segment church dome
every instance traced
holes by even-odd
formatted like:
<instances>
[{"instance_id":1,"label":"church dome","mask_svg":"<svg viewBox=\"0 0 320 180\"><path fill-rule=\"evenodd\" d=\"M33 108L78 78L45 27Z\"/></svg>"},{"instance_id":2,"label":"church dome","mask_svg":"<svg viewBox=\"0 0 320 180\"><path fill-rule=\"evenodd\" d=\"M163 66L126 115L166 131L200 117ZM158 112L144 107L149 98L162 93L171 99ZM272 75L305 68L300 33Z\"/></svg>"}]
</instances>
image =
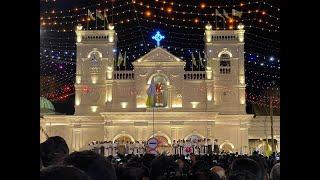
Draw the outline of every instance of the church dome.
<instances>
[{"instance_id":1,"label":"church dome","mask_svg":"<svg viewBox=\"0 0 320 180\"><path fill-rule=\"evenodd\" d=\"M43 97L40 97L40 114L53 114L55 113L55 109L52 103L47 99Z\"/></svg>"}]
</instances>

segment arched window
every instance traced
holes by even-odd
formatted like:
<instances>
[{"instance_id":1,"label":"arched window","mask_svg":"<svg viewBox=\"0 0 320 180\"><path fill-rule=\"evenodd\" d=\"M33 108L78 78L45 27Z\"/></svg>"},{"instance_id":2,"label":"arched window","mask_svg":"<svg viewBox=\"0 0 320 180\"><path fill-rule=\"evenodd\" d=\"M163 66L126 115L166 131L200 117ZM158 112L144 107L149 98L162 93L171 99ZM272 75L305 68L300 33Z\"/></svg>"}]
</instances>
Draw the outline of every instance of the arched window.
<instances>
[{"instance_id":1,"label":"arched window","mask_svg":"<svg viewBox=\"0 0 320 180\"><path fill-rule=\"evenodd\" d=\"M90 72L93 73L99 73L101 66L101 60L99 58L99 54L97 52L93 52L90 57Z\"/></svg>"},{"instance_id":2,"label":"arched window","mask_svg":"<svg viewBox=\"0 0 320 180\"><path fill-rule=\"evenodd\" d=\"M222 54L220 57L220 73L223 74L230 74L231 72L231 67L230 56L227 54Z\"/></svg>"}]
</instances>

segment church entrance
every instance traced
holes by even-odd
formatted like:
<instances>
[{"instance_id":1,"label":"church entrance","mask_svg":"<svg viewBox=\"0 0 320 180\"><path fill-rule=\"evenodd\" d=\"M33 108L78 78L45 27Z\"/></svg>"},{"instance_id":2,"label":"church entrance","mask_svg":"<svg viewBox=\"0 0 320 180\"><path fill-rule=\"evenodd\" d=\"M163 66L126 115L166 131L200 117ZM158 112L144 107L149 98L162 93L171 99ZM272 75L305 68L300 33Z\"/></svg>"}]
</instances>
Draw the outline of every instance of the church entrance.
<instances>
[{"instance_id":1,"label":"church entrance","mask_svg":"<svg viewBox=\"0 0 320 180\"><path fill-rule=\"evenodd\" d=\"M220 151L222 152L233 153L233 149L234 149L233 145L230 143L225 143L227 142L223 143L220 145Z\"/></svg>"},{"instance_id":2,"label":"church entrance","mask_svg":"<svg viewBox=\"0 0 320 180\"><path fill-rule=\"evenodd\" d=\"M166 152L170 152L171 150L171 148L167 138L163 136L158 135L154 137L158 140L158 146L156 150L160 153Z\"/></svg>"},{"instance_id":3,"label":"church entrance","mask_svg":"<svg viewBox=\"0 0 320 180\"><path fill-rule=\"evenodd\" d=\"M119 142L117 143L121 144L129 142L130 143L131 142L135 142L133 141L132 141L131 137L127 135L120 135L114 139L114 142Z\"/></svg>"}]
</instances>

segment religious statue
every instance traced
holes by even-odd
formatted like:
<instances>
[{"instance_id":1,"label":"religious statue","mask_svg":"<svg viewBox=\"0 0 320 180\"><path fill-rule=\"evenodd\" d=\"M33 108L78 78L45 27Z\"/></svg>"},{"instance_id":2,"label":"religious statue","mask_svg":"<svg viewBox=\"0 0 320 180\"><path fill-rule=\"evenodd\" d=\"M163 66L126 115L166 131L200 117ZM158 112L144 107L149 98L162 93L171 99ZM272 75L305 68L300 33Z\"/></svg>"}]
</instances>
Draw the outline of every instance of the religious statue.
<instances>
[{"instance_id":1,"label":"religious statue","mask_svg":"<svg viewBox=\"0 0 320 180\"><path fill-rule=\"evenodd\" d=\"M158 82L156 85L155 101L155 106L164 106L163 99L163 90L164 92L163 86L161 82Z\"/></svg>"}]
</instances>

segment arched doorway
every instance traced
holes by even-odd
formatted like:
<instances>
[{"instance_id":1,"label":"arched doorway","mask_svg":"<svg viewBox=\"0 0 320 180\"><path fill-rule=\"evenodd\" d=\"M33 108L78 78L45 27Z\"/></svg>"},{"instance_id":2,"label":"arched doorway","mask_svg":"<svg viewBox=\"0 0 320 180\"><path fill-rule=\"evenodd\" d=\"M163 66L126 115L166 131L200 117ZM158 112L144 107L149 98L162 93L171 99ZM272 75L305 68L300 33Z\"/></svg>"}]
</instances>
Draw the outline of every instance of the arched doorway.
<instances>
[{"instance_id":1,"label":"arched doorway","mask_svg":"<svg viewBox=\"0 0 320 180\"><path fill-rule=\"evenodd\" d=\"M190 134L183 139L188 140L190 140L192 142L197 142L202 139L204 139L204 136L201 135L197 133L194 133Z\"/></svg>"},{"instance_id":2,"label":"arched doorway","mask_svg":"<svg viewBox=\"0 0 320 180\"><path fill-rule=\"evenodd\" d=\"M120 134L118 135L113 138L113 142L117 142L121 143L128 142L133 142L135 141L133 137L131 135L127 134Z\"/></svg>"},{"instance_id":3,"label":"arched doorway","mask_svg":"<svg viewBox=\"0 0 320 180\"><path fill-rule=\"evenodd\" d=\"M171 142L170 138L166 134L159 132L155 134L154 137L155 138L158 140L158 147L155 149L160 153L167 152L171 152ZM149 137L151 138L154 136Z\"/></svg>"},{"instance_id":4,"label":"arched doorway","mask_svg":"<svg viewBox=\"0 0 320 180\"><path fill-rule=\"evenodd\" d=\"M229 142L225 142L221 144L220 147L220 151L222 152L223 151L229 153L233 153L234 147L235 146L231 143Z\"/></svg>"}]
</instances>

